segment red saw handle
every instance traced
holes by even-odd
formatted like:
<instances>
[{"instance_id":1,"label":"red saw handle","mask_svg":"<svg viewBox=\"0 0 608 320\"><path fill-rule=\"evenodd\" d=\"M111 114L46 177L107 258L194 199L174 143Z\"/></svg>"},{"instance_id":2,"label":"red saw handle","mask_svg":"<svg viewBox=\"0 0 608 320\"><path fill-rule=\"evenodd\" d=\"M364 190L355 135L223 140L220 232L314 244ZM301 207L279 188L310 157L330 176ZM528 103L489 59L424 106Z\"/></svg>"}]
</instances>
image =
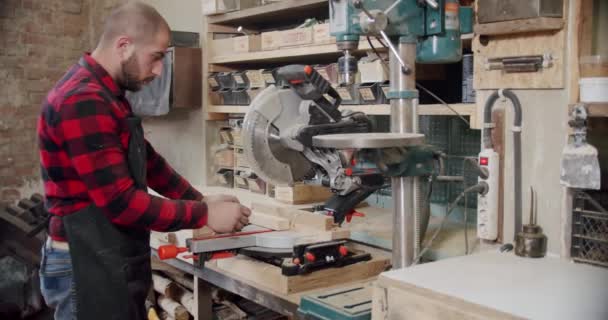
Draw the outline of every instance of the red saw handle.
<instances>
[{"instance_id":1,"label":"red saw handle","mask_svg":"<svg viewBox=\"0 0 608 320\"><path fill-rule=\"evenodd\" d=\"M188 251L188 248L184 247L178 247L174 245L161 245L163 246L159 246L157 251L160 259L163 260L171 259L175 258L181 253Z\"/></svg>"}]
</instances>

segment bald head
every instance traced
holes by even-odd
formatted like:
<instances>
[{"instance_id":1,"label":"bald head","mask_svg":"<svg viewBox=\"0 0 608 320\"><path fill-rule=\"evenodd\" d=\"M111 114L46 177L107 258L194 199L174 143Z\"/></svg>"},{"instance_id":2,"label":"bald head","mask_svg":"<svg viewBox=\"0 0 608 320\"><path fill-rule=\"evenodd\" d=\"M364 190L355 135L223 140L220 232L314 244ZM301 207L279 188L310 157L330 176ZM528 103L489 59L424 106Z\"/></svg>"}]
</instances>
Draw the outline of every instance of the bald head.
<instances>
[{"instance_id":1,"label":"bald head","mask_svg":"<svg viewBox=\"0 0 608 320\"><path fill-rule=\"evenodd\" d=\"M154 40L159 32L164 32L169 33L170 29L166 21L153 7L138 1L131 1L115 9L106 20L104 24L103 32L99 41L98 48L106 48L113 45L116 39L121 36L127 36L135 43L147 43Z\"/></svg>"}]
</instances>

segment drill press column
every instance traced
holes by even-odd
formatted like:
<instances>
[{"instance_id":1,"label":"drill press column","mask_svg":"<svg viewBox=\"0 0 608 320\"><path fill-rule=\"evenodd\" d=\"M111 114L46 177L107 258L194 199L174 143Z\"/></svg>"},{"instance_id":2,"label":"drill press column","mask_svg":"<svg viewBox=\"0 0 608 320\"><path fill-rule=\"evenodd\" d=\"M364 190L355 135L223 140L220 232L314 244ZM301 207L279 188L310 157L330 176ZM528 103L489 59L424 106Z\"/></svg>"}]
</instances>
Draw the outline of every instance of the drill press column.
<instances>
[{"instance_id":1,"label":"drill press column","mask_svg":"<svg viewBox=\"0 0 608 320\"><path fill-rule=\"evenodd\" d=\"M416 39L412 37L401 37L398 46L398 53L406 65L410 66L408 74L404 74L397 58L391 50L390 55L390 72L391 122L391 132L402 133L412 133L418 131L417 113L418 95L415 84ZM392 178L392 192L394 211L393 228L393 244L392 248L393 256L392 263L394 269L407 267L413 263L416 225L415 212L418 188L416 184L418 179L411 177L404 177L400 178Z\"/></svg>"}]
</instances>

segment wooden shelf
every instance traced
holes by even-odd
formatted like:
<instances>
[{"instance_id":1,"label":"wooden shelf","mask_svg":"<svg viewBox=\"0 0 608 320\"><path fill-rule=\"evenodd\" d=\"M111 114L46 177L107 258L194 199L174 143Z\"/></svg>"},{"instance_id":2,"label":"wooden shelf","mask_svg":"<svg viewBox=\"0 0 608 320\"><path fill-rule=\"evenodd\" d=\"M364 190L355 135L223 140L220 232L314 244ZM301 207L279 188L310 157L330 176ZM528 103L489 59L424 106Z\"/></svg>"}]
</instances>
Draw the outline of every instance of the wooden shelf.
<instances>
[{"instance_id":1,"label":"wooden shelf","mask_svg":"<svg viewBox=\"0 0 608 320\"><path fill-rule=\"evenodd\" d=\"M330 44L322 44L294 47L288 47L274 50L239 53L235 53L231 52L227 54L210 57L210 63L215 64L246 63L263 62L267 63L280 62L285 62L299 58L304 58L310 62L323 57L337 57L341 55L335 43ZM371 48L367 40L361 40L357 52L362 52ZM371 42L378 51L385 51L381 44L375 40Z\"/></svg>"},{"instance_id":2,"label":"wooden shelf","mask_svg":"<svg viewBox=\"0 0 608 320\"><path fill-rule=\"evenodd\" d=\"M587 109L588 115L590 117L599 117L604 118L608 117L608 102L604 102L606 103L584 103ZM569 109L572 110L576 104L572 104Z\"/></svg>"},{"instance_id":3,"label":"wooden shelf","mask_svg":"<svg viewBox=\"0 0 608 320\"><path fill-rule=\"evenodd\" d=\"M328 8L328 0L285 0L283 1L262 6L255 7L233 12L207 17L207 22L211 24L219 24L242 25L249 26L261 22L266 22L269 20L287 20L296 21L310 16L324 8Z\"/></svg>"},{"instance_id":4,"label":"wooden shelf","mask_svg":"<svg viewBox=\"0 0 608 320\"><path fill-rule=\"evenodd\" d=\"M522 33L526 32L545 31L559 30L563 28L564 24L564 19L560 18L541 17L537 18L525 19L518 20L498 22L491 23L477 24L474 27L475 34L482 35L500 35Z\"/></svg>"},{"instance_id":5,"label":"wooden shelf","mask_svg":"<svg viewBox=\"0 0 608 320\"><path fill-rule=\"evenodd\" d=\"M354 111L360 111L370 115L390 115L390 105L386 104L382 104L378 105L342 105L341 109L348 109ZM238 106L236 105L211 105L206 108L206 113L215 113L244 114L249 110L249 106L245 105ZM439 104L426 104L418 106L418 115L456 115L452 111L443 105ZM469 116L472 118L476 117L476 104L466 104L460 103L458 104L450 104L450 106L464 116Z\"/></svg>"}]
</instances>

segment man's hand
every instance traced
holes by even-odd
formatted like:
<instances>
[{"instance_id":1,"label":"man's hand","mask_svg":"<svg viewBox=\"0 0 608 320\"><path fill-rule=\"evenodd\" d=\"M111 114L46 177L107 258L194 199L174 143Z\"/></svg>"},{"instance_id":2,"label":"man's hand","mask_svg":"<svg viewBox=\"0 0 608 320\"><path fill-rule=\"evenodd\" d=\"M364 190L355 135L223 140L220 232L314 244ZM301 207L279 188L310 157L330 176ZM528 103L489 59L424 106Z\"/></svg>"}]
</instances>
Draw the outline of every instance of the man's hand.
<instances>
[{"instance_id":1,"label":"man's hand","mask_svg":"<svg viewBox=\"0 0 608 320\"><path fill-rule=\"evenodd\" d=\"M207 226L218 233L224 233L238 231L242 229L246 225L250 223L248 218L251 214L250 209L241 205L236 197L224 195L219 195L215 196L204 197L208 208L208 217Z\"/></svg>"}]
</instances>

